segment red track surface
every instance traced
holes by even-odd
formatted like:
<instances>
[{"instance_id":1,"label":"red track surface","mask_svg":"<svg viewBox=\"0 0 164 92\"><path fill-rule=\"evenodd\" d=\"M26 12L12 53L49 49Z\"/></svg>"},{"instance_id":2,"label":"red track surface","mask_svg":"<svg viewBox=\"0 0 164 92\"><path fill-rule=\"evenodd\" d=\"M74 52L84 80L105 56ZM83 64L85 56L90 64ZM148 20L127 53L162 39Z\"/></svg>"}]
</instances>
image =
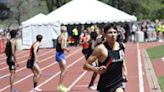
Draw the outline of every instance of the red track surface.
<instances>
[{"instance_id":1,"label":"red track surface","mask_svg":"<svg viewBox=\"0 0 164 92\"><path fill-rule=\"evenodd\" d=\"M67 87L71 88L70 92L96 92L94 91L88 90L87 86L90 81L92 73L93 72L87 72L83 70L83 65L85 61L85 60L81 52L81 47L70 47L71 52L67 53L66 51L66 58L67 62L68 70L65 80L65 83ZM56 88L58 83L60 70L58 64L55 60L55 49L40 49L39 54L39 64L40 66L42 71L42 75L39 82L38 86L44 90L41 92L57 92ZM126 46L126 61L128 69L128 80L129 78L127 85L126 92L139 92L139 85L138 70L137 45L133 43L127 43ZM32 83L32 78L33 74L30 70L26 68L26 62L29 54L29 50L25 50L21 51L17 51L17 59L21 66L17 68L15 84L15 89L20 90L20 92L29 92L32 88L33 84ZM0 92L9 92L9 73L8 68L6 62L6 58L4 54L1 54L0 57ZM150 92L150 91L147 80L146 75L143 75L144 87L144 92ZM141 44L140 46L142 50L143 49L150 44L144 45L146 44ZM97 79L95 83L97 84L98 80L98 76ZM143 72L145 71L143 67ZM142 59L141 62L143 63Z\"/></svg>"}]
</instances>

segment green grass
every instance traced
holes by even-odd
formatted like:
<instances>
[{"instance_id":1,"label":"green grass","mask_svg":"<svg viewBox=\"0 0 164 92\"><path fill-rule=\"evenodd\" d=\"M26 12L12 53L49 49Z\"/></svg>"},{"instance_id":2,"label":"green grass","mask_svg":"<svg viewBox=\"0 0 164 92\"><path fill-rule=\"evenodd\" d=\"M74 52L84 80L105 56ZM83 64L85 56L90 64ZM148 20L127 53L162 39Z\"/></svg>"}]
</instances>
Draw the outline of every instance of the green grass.
<instances>
[{"instance_id":1,"label":"green grass","mask_svg":"<svg viewBox=\"0 0 164 92\"><path fill-rule=\"evenodd\" d=\"M152 48L148 48L147 51L151 61L155 59L157 59L163 57L164 57L164 45L155 47Z\"/></svg>"},{"instance_id":2,"label":"green grass","mask_svg":"<svg viewBox=\"0 0 164 92\"><path fill-rule=\"evenodd\" d=\"M164 76L162 77L161 77L158 79L160 87L161 87L162 92L164 92Z\"/></svg>"},{"instance_id":3,"label":"green grass","mask_svg":"<svg viewBox=\"0 0 164 92\"><path fill-rule=\"evenodd\" d=\"M160 46L157 46L152 48L148 48L147 51L151 61L155 60L153 59L157 59L163 57L164 57L164 45ZM164 92L164 76L158 78L159 84L161 88L162 92Z\"/></svg>"}]
</instances>

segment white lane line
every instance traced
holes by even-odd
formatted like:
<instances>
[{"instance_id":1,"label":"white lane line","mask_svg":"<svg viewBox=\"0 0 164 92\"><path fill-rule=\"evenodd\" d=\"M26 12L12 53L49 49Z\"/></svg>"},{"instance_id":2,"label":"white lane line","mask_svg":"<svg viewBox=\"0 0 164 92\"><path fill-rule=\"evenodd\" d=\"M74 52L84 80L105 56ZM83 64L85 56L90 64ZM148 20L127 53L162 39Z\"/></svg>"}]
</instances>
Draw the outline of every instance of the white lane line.
<instances>
[{"instance_id":1,"label":"white lane line","mask_svg":"<svg viewBox=\"0 0 164 92\"><path fill-rule=\"evenodd\" d=\"M17 59L24 58L22 57L28 56L24 53L28 52L26 50L26 52L22 52L22 54L21 52L17 54L16 55ZM0 61L2 61L0 64L1 66L1 64L5 64L6 62L6 56L2 57L4 58L0 58ZM21 57L20 56L19 54L21 54ZM25 56L22 56L23 55ZM3 63L3 61L4 61L4 62Z\"/></svg>"},{"instance_id":2,"label":"white lane line","mask_svg":"<svg viewBox=\"0 0 164 92\"><path fill-rule=\"evenodd\" d=\"M33 74L29 74L29 75L15 82L14 85L15 85L30 77L34 75ZM53 62L53 63L41 69L41 71L47 69L47 68L52 66L56 64L58 62ZM73 55L81 50L82 49L79 49L75 51L67 56L65 57L67 58ZM4 88L0 89L0 92L2 92L11 86L9 85L5 86Z\"/></svg>"},{"instance_id":3,"label":"white lane line","mask_svg":"<svg viewBox=\"0 0 164 92\"><path fill-rule=\"evenodd\" d=\"M39 85L37 86L40 87L47 83L60 74L60 71L58 72L54 75ZM69 68L74 65L78 62L84 58L84 56L81 57L69 65L68 68Z\"/></svg>"},{"instance_id":4,"label":"white lane line","mask_svg":"<svg viewBox=\"0 0 164 92\"><path fill-rule=\"evenodd\" d=\"M54 57L53 55L51 56L43 59L38 63L41 63L45 61ZM23 67L17 70L16 69L16 73L25 69L27 68L25 67ZM2 79L10 75L10 73L7 74L2 76L0 76L0 79ZM39 56L43 56L48 53L44 53L44 54L38 56L41 57ZM26 60L20 63L26 62L28 61ZM52 51L47 52L49 53L50 52ZM75 53L77 52L76 50ZM70 55L72 55L71 53ZM8 68L7 66L6 68ZM69 56L69 55L68 54L68 56Z\"/></svg>"},{"instance_id":5,"label":"white lane line","mask_svg":"<svg viewBox=\"0 0 164 92\"><path fill-rule=\"evenodd\" d=\"M144 61L145 69L148 81L150 90L150 92L162 92L158 82L158 80L153 67L152 62L151 62L149 57L148 54L145 49L143 51L142 49L142 54L144 58Z\"/></svg>"},{"instance_id":6,"label":"white lane line","mask_svg":"<svg viewBox=\"0 0 164 92\"><path fill-rule=\"evenodd\" d=\"M38 55L38 57L41 57L47 54L52 52L53 51L48 51L48 52ZM0 69L1 70L8 69L8 66L5 67ZM21 64L25 62L27 62L27 60L25 60L18 63ZM19 71L18 69L17 71ZM1 80L1 76L0 78ZM6 62L5 61L5 63L6 63Z\"/></svg>"},{"instance_id":7,"label":"white lane line","mask_svg":"<svg viewBox=\"0 0 164 92\"><path fill-rule=\"evenodd\" d=\"M87 72L88 71L84 71L72 84L68 87L69 90L82 78Z\"/></svg>"},{"instance_id":8,"label":"white lane line","mask_svg":"<svg viewBox=\"0 0 164 92\"><path fill-rule=\"evenodd\" d=\"M44 59L39 62L40 63L41 63L45 61L54 57L55 56L51 56L49 57ZM16 73L28 68L24 67L23 67L18 70L16 70ZM5 75L0 77L0 79L2 79L10 75L10 73L9 73ZM25 62L26 62L26 61L25 60Z\"/></svg>"},{"instance_id":9,"label":"white lane line","mask_svg":"<svg viewBox=\"0 0 164 92\"><path fill-rule=\"evenodd\" d=\"M88 86L88 84L83 84L79 85L74 86L80 88L82 87L85 88L89 87Z\"/></svg>"},{"instance_id":10,"label":"white lane line","mask_svg":"<svg viewBox=\"0 0 164 92\"><path fill-rule=\"evenodd\" d=\"M144 88L143 75L142 67L141 58L141 53L139 45L139 43L137 43L137 49L138 63L138 67L139 81L139 92L144 92Z\"/></svg>"},{"instance_id":11,"label":"white lane line","mask_svg":"<svg viewBox=\"0 0 164 92\"><path fill-rule=\"evenodd\" d=\"M161 58L162 62L164 62L164 57Z\"/></svg>"}]
</instances>

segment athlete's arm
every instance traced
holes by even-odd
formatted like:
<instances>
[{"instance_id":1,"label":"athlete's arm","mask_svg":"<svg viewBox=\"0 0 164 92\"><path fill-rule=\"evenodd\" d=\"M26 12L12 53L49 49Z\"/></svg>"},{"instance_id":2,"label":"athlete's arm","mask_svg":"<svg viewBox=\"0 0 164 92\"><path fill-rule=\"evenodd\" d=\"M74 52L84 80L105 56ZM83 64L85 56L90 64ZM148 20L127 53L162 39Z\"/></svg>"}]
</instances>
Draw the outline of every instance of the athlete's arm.
<instances>
[{"instance_id":1,"label":"athlete's arm","mask_svg":"<svg viewBox=\"0 0 164 92\"><path fill-rule=\"evenodd\" d=\"M127 76L128 75L127 68L125 61L123 61L123 70L122 68L123 72L123 78L126 80L124 81L128 81Z\"/></svg>"},{"instance_id":2,"label":"athlete's arm","mask_svg":"<svg viewBox=\"0 0 164 92\"><path fill-rule=\"evenodd\" d=\"M122 67L123 73L123 78L127 81L128 80L127 77L128 74L127 67L124 59L123 64L123 69ZM125 49L125 44L123 42L123 46Z\"/></svg>"},{"instance_id":3,"label":"athlete's arm","mask_svg":"<svg viewBox=\"0 0 164 92\"><path fill-rule=\"evenodd\" d=\"M65 40L64 35L61 35L61 47L64 51L65 50L69 52L69 49L64 45L66 44L64 40Z\"/></svg>"},{"instance_id":4,"label":"athlete's arm","mask_svg":"<svg viewBox=\"0 0 164 92\"><path fill-rule=\"evenodd\" d=\"M14 62L15 62L17 66L19 66L16 60L16 41L15 40L11 40L12 55L14 60Z\"/></svg>"},{"instance_id":5,"label":"athlete's arm","mask_svg":"<svg viewBox=\"0 0 164 92\"><path fill-rule=\"evenodd\" d=\"M34 50L35 61L38 62L37 49L38 51L39 45L38 43L34 43L34 48L33 46Z\"/></svg>"},{"instance_id":6,"label":"athlete's arm","mask_svg":"<svg viewBox=\"0 0 164 92\"><path fill-rule=\"evenodd\" d=\"M96 67L92 66L92 63L96 61L96 59L98 59L101 55L101 47L97 46L94 50L93 52L89 57L83 67L84 69L90 71L94 71L98 73L99 73L103 70L107 68L104 66Z\"/></svg>"}]
</instances>

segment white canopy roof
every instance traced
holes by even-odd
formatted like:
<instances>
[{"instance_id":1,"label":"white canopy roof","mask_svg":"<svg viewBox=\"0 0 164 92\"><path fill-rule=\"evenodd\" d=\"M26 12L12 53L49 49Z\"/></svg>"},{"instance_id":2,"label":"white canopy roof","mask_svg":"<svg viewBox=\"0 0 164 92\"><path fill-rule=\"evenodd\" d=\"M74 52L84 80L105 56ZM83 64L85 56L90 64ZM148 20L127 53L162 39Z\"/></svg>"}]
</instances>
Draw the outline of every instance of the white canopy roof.
<instances>
[{"instance_id":1,"label":"white canopy roof","mask_svg":"<svg viewBox=\"0 0 164 92\"><path fill-rule=\"evenodd\" d=\"M38 14L31 18L23 22L22 21L22 25L26 25L33 24L43 23L43 21L45 18L47 16L41 13Z\"/></svg>"},{"instance_id":2,"label":"white canopy roof","mask_svg":"<svg viewBox=\"0 0 164 92\"><path fill-rule=\"evenodd\" d=\"M63 24L83 24L88 23L86 24L95 23L99 23L116 22L130 22L135 21L137 20L135 16L132 16L124 12L110 6L99 1L95 0L73 0L59 8L51 13L47 15L47 18L51 21L58 21Z\"/></svg>"}]
</instances>

